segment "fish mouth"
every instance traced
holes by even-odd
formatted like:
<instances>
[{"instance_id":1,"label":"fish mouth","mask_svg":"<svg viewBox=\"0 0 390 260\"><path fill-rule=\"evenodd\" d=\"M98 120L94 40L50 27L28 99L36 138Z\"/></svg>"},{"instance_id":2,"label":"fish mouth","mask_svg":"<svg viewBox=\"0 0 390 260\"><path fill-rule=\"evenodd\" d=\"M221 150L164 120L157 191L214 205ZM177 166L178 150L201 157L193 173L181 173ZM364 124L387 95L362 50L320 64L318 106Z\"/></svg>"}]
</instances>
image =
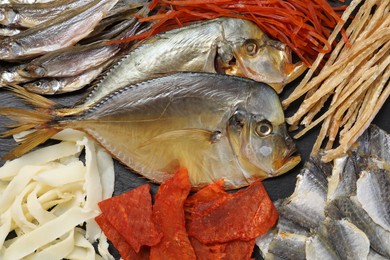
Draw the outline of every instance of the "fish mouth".
<instances>
[{"instance_id":1,"label":"fish mouth","mask_svg":"<svg viewBox=\"0 0 390 260\"><path fill-rule=\"evenodd\" d=\"M269 175L272 177L278 176L283 174L289 171L299 164L301 160L301 156L300 156L295 148L288 153L288 155L278 160L274 161L273 165L273 169L276 169Z\"/></svg>"}]
</instances>

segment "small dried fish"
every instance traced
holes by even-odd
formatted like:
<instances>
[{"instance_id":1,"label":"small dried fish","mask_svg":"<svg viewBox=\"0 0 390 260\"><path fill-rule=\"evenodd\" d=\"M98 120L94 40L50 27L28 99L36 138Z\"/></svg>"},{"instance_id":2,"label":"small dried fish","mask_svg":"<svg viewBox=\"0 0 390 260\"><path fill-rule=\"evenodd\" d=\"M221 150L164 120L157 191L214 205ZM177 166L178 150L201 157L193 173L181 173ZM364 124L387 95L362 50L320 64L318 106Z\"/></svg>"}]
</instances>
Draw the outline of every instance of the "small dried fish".
<instances>
[{"instance_id":1,"label":"small dried fish","mask_svg":"<svg viewBox=\"0 0 390 260\"><path fill-rule=\"evenodd\" d=\"M120 51L120 45L106 45L104 41L101 41L86 45L72 46L55 51L34 59L28 63L18 66L16 72L21 76L27 78L63 77L71 77L76 76L92 68L96 67L110 59Z\"/></svg>"},{"instance_id":2,"label":"small dried fish","mask_svg":"<svg viewBox=\"0 0 390 260\"><path fill-rule=\"evenodd\" d=\"M5 136L36 127L37 131L27 136L9 155L13 157L21 155L49 138L61 129L72 128L82 130L95 139L116 158L124 164L154 182L160 183L167 179L181 166L188 168L191 184L196 189L223 178L225 188L230 189L246 186L256 180L272 177L282 174L294 167L300 161L300 157L294 154L296 147L288 135L284 121L284 116L278 96L268 85L244 78L206 73L178 73L125 87L105 97L92 108L81 111L76 108L54 108L54 103L38 95L29 93L20 87L13 90L27 101L40 108L36 111L28 111L15 108L0 108L0 114L21 122L12 125L13 129L3 134ZM42 113L43 107L47 113Z\"/></svg>"},{"instance_id":3,"label":"small dried fish","mask_svg":"<svg viewBox=\"0 0 390 260\"><path fill-rule=\"evenodd\" d=\"M0 5L0 24L15 27L22 27L29 28L35 26L39 24L55 18L65 11L70 9L74 9L92 2L92 0L83 1L71 0L62 0L58 1L54 1L45 3L25 4L20 4Z\"/></svg>"},{"instance_id":4,"label":"small dried fish","mask_svg":"<svg viewBox=\"0 0 390 260\"><path fill-rule=\"evenodd\" d=\"M60 78L44 78L36 80L36 81L24 84L23 87L29 91L32 92L44 95L50 95L66 93L78 90L91 83L111 62L106 62L106 63L95 68L93 68L78 75L77 76Z\"/></svg>"},{"instance_id":5,"label":"small dried fish","mask_svg":"<svg viewBox=\"0 0 390 260\"><path fill-rule=\"evenodd\" d=\"M90 33L97 24L115 4L118 0L96 0L81 7L63 12L59 17L40 24L32 28L30 28L14 36L0 39L0 59L9 61L25 59L37 56L62 48L73 45Z\"/></svg>"}]
</instances>

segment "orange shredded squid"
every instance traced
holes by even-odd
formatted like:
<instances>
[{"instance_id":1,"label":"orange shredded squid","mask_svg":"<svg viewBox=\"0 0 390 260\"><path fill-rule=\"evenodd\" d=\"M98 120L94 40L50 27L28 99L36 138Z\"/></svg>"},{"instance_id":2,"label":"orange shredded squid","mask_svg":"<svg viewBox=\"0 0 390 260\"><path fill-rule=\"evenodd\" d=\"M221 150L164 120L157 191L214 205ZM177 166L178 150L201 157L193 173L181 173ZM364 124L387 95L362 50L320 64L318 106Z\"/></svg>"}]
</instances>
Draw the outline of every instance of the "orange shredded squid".
<instances>
[{"instance_id":1,"label":"orange shredded squid","mask_svg":"<svg viewBox=\"0 0 390 260\"><path fill-rule=\"evenodd\" d=\"M310 66L320 52L331 52L331 47L327 40L332 30L341 19L338 12L345 8L333 7L325 0L152 0L148 7L155 13L151 16L139 19L142 22L153 22L154 24L150 30L141 34L120 40L109 42L112 43L117 43L147 38L156 34L175 28L184 26L196 21L206 20L221 17L231 17L249 20L255 23L266 33L271 37L287 44L296 54L303 61Z\"/></svg>"}]
</instances>

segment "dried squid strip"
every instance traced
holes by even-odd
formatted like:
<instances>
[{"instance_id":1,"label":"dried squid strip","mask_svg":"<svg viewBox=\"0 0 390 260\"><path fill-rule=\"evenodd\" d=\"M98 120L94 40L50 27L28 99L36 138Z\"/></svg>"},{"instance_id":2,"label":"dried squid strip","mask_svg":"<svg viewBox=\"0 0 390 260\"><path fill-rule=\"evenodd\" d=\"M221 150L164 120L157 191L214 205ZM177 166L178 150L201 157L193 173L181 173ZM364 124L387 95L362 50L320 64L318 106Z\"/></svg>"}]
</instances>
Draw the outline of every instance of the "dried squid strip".
<instances>
[{"instance_id":1,"label":"dried squid strip","mask_svg":"<svg viewBox=\"0 0 390 260\"><path fill-rule=\"evenodd\" d=\"M363 3L346 31L351 47L340 41L336 46L327 62L321 71L316 77L312 77L317 67L312 67L309 71L308 75L287 99L283 101L284 108L306 93L306 97L294 115L285 120L291 125L290 129L297 129L299 124L305 125L304 129L294 137L299 138L315 126L322 122L321 130L312 151L312 155L318 153L326 137L328 139L325 145L325 154L321 160L330 161L345 153L352 144L367 127L388 97L388 90L386 86L389 77L390 21L389 11L390 3L385 1L370 0ZM327 111L316 118L324 105L331 98L330 106ZM351 14L357 6L350 6L343 14ZM340 145L333 149L337 138ZM353 1L354 4L359 5L361 1ZM321 58L320 54L317 61L319 65Z\"/></svg>"}]
</instances>

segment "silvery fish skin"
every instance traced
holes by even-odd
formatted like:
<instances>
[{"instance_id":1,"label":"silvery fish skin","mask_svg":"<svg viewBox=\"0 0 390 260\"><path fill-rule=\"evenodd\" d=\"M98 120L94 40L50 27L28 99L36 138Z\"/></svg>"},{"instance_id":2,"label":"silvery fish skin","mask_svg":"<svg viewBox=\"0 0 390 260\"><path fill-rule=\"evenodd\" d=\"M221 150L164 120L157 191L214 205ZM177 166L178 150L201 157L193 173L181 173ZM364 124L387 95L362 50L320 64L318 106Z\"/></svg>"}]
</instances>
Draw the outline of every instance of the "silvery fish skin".
<instances>
[{"instance_id":1,"label":"silvery fish skin","mask_svg":"<svg viewBox=\"0 0 390 260\"><path fill-rule=\"evenodd\" d=\"M273 86L279 93L283 86L301 74L305 68L302 62L292 65L291 58L291 51L282 43L270 40L254 23L244 20L229 18L220 18L169 31L149 38L132 51L109 71L79 106L91 106L108 94L127 85L149 79L169 73L182 71L220 73L242 76L266 83ZM293 67L293 71L288 71L287 67ZM248 69L255 73L247 73Z\"/></svg>"},{"instance_id":2,"label":"silvery fish skin","mask_svg":"<svg viewBox=\"0 0 390 260\"><path fill-rule=\"evenodd\" d=\"M370 246L376 251L382 255L390 258L390 232L384 229L373 221L364 209L360 207L359 202L356 201L355 197L348 198L344 197L340 197L332 201L327 207L327 212L333 219L337 219L346 218L358 228L366 234L370 241Z\"/></svg>"},{"instance_id":3,"label":"silvery fish skin","mask_svg":"<svg viewBox=\"0 0 390 260\"><path fill-rule=\"evenodd\" d=\"M298 235L297 234L280 232L281 233L277 234L270 244L268 249L268 253L269 254L265 255L265 259L273 258L267 255L272 255L280 257L283 259L296 260L305 260L305 246L307 238L306 236Z\"/></svg>"},{"instance_id":4,"label":"silvery fish skin","mask_svg":"<svg viewBox=\"0 0 390 260\"><path fill-rule=\"evenodd\" d=\"M367 171L363 171L360 176L359 180L357 182L357 197L363 208L377 224L381 226L385 229L390 232L390 172L382 169L368 169Z\"/></svg>"},{"instance_id":5,"label":"silvery fish skin","mask_svg":"<svg viewBox=\"0 0 390 260\"><path fill-rule=\"evenodd\" d=\"M334 165L331 176L328 180L328 186L327 201L331 201L338 197L348 196L352 196L356 195L356 188L357 190L356 184L358 177L358 155L354 154L353 156L345 156L334 160Z\"/></svg>"},{"instance_id":6,"label":"silvery fish skin","mask_svg":"<svg viewBox=\"0 0 390 260\"><path fill-rule=\"evenodd\" d=\"M121 162L150 180L159 183L170 177L177 167L184 166L188 168L191 183L195 189L223 178L226 190L246 186L255 180L272 177L285 173L300 161L300 156L294 155L295 145L287 133L283 113L278 96L272 88L264 84L243 78L205 73L179 73L129 86L111 94L93 107L77 115L63 117L69 109L61 109L54 111L58 120L57 127L79 129L89 134Z\"/></svg>"},{"instance_id":7,"label":"silvery fish skin","mask_svg":"<svg viewBox=\"0 0 390 260\"><path fill-rule=\"evenodd\" d=\"M311 158L299 175L296 187L292 196L278 202L276 206L279 213L279 222L275 228L268 233L272 234L287 231L292 234L307 236L305 255L307 260L316 259L390 259L390 233L388 227L390 195L390 182L389 159L390 135L372 124L352 147L346 156L337 159L332 163L323 163L317 158ZM257 238L256 242L262 250L267 251L274 239L268 235ZM272 258L280 257L282 253L273 252ZM317 216L326 217L324 219ZM306 233L305 230L311 231Z\"/></svg>"},{"instance_id":8,"label":"silvery fish skin","mask_svg":"<svg viewBox=\"0 0 390 260\"><path fill-rule=\"evenodd\" d=\"M20 33L21 31L20 29L14 28L8 28L0 27L0 40L3 37L7 37L16 35Z\"/></svg>"},{"instance_id":9,"label":"silvery fish skin","mask_svg":"<svg viewBox=\"0 0 390 260\"><path fill-rule=\"evenodd\" d=\"M97 24L115 4L119 0L96 0L88 4L72 10L65 11L58 17L28 29L14 36L0 39L0 59L8 61L20 60L37 56L62 48L73 45L90 33Z\"/></svg>"},{"instance_id":10,"label":"silvery fish skin","mask_svg":"<svg viewBox=\"0 0 390 260\"><path fill-rule=\"evenodd\" d=\"M327 229L328 239L335 249L337 253L340 257L340 259L350 260L361 259L366 259L368 255L370 248L370 242L364 232L359 229L354 225L348 221L344 219L339 220L335 220L327 218L324 223L325 228Z\"/></svg>"},{"instance_id":11,"label":"silvery fish skin","mask_svg":"<svg viewBox=\"0 0 390 260\"><path fill-rule=\"evenodd\" d=\"M93 0L84 1L70 0L61 0L59 1L54 1L46 3L24 4L18 4L0 5L0 24L11 26L17 26L29 28L54 18L61 14L61 12L71 9L74 9L87 4Z\"/></svg>"}]
</instances>

